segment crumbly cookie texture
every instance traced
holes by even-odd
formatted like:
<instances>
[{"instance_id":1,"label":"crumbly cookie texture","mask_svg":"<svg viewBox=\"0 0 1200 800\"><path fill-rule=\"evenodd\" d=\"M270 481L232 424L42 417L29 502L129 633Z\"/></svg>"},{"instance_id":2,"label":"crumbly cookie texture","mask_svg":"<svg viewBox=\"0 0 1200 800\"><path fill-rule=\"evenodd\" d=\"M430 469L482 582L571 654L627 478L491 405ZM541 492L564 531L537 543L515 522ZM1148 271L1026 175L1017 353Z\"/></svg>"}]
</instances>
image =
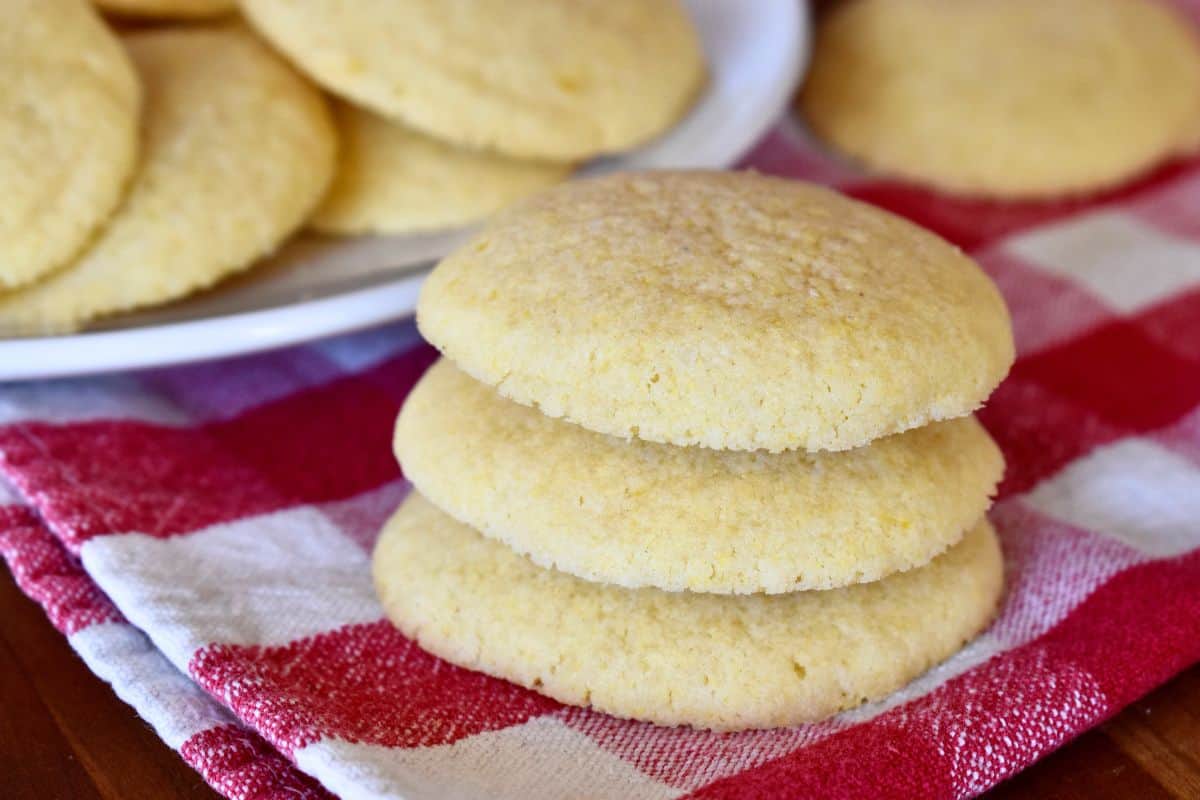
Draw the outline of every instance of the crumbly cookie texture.
<instances>
[{"instance_id":1,"label":"crumbly cookie texture","mask_svg":"<svg viewBox=\"0 0 1200 800\"><path fill-rule=\"evenodd\" d=\"M0 173L3 177L3 192L0 196L0 291L25 284L71 260L116 207L137 160L141 88L132 64L120 43L84 0L0 0Z\"/></svg>"},{"instance_id":2,"label":"crumbly cookie texture","mask_svg":"<svg viewBox=\"0 0 1200 800\"><path fill-rule=\"evenodd\" d=\"M572 167L562 163L521 160L458 147L428 137L402 124L342 102L335 109L340 144L339 165L332 186L309 224L317 231L340 235L370 233L394 234L442 229L474 223L521 198L566 178Z\"/></svg>"},{"instance_id":3,"label":"crumbly cookie texture","mask_svg":"<svg viewBox=\"0 0 1200 800\"><path fill-rule=\"evenodd\" d=\"M888 694L959 649L989 622L1002 590L1002 560L994 533L985 520L976 525L963 541L926 566L872 583L828 591L771 595L727 596L605 586L542 568L452 519L414 492L386 526L372 559L376 586L389 619L425 649L456 664L505 678L570 704L588 705L610 714L657 723L724 730L781 726L816 720Z\"/></svg>"},{"instance_id":4,"label":"crumbly cookie texture","mask_svg":"<svg viewBox=\"0 0 1200 800\"><path fill-rule=\"evenodd\" d=\"M454 3L431 0L241 0L242 11L257 29L328 90L447 142L524 158L573 161L633 147L662 132L682 115L703 82L705 71L698 35L679 0L477 0Z\"/></svg>"},{"instance_id":5,"label":"crumbly cookie texture","mask_svg":"<svg viewBox=\"0 0 1200 800\"><path fill-rule=\"evenodd\" d=\"M424 336L462 369L508 398L605 434L675 444L739 450L842 450L937 420L966 415L977 408L1006 374L1015 356L1009 314L992 281L962 251L901 218L814 185L746 173L699 172L624 174L569 183L547 190L498 215L484 231L439 264L423 287L417 321Z\"/></svg>"},{"instance_id":6,"label":"crumbly cookie texture","mask_svg":"<svg viewBox=\"0 0 1200 800\"><path fill-rule=\"evenodd\" d=\"M549 417L502 397L443 360L432 367L409 395L396 426L395 448L405 474L431 502L463 522L529 556L536 563L595 581L624 586L722 593L787 592L871 581L924 564L957 542L982 515L1003 472L1003 457L981 425L971 417L936 423L850 451L835 453L721 451L618 439Z\"/></svg>"},{"instance_id":7,"label":"crumbly cookie texture","mask_svg":"<svg viewBox=\"0 0 1200 800\"><path fill-rule=\"evenodd\" d=\"M230 27L157 30L129 35L125 40L146 89L142 159L122 206L75 262L35 285L0 295L0 330L8 332L45 332L70 330L100 315L166 302L207 287L270 252L309 217L330 182L335 158L336 136L322 96L243 29Z\"/></svg>"},{"instance_id":8,"label":"crumbly cookie texture","mask_svg":"<svg viewBox=\"0 0 1200 800\"><path fill-rule=\"evenodd\" d=\"M818 31L812 66L801 95L801 108L816 135L871 168L954 192L1001 197L1034 197L1089 192L1125 181L1200 139L1196 97L1200 97L1200 42L1189 24L1161 2L1142 0L965 0L851 0L832 10Z\"/></svg>"}]
</instances>

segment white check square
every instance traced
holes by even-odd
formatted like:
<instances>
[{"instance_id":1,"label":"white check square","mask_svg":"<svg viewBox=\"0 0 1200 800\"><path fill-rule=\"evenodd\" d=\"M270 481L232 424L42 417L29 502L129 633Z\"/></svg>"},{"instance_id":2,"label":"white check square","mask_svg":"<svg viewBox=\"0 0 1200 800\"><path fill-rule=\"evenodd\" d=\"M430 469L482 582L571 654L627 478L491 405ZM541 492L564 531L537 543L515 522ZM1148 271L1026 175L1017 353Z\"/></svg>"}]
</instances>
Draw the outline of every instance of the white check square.
<instances>
[{"instance_id":1,"label":"white check square","mask_svg":"<svg viewBox=\"0 0 1200 800\"><path fill-rule=\"evenodd\" d=\"M1184 458L1144 439L1127 439L1098 449L1040 484L1023 499L1026 504L1051 517L1112 537L1152 557L1170 557L1200 547L1200 469Z\"/></svg>"},{"instance_id":2,"label":"white check square","mask_svg":"<svg viewBox=\"0 0 1200 800\"><path fill-rule=\"evenodd\" d=\"M1008 251L1050 273L1065 276L1092 292L1118 312L1133 313L1192 286L1200 286L1200 245L1155 229L1134 217L1114 211L1103 211L1015 236L1004 244Z\"/></svg>"}]
</instances>

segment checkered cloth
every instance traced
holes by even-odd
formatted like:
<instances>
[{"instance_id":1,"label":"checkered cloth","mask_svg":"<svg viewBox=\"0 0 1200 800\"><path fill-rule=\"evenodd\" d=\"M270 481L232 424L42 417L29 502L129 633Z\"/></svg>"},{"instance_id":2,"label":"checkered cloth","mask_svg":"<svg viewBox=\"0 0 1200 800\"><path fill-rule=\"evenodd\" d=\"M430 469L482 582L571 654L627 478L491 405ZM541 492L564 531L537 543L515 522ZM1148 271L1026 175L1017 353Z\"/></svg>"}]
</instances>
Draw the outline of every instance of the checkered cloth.
<instances>
[{"instance_id":1,"label":"checkered cloth","mask_svg":"<svg viewBox=\"0 0 1200 800\"><path fill-rule=\"evenodd\" d=\"M999 284L1013 312L1020 359L980 417L1004 449L1010 466L992 515L1004 548L1010 587L996 623L963 651L893 696L816 725L733 735L659 728L564 706L511 684L449 665L423 652L384 621L367 573L372 538L407 489L390 454L390 427L404 395L435 356L408 324L265 355L135 374L4 386L0 397L0 549L22 588L41 604L81 657L217 790L232 798L544 797L967 797L1007 777L1200 659L1200 159L1168 165L1135 184L1088 202L1001 204L956 200L842 170L785 122L760 145L747 162L761 171L834 183L850 194L906 215L970 250Z\"/></svg>"}]
</instances>

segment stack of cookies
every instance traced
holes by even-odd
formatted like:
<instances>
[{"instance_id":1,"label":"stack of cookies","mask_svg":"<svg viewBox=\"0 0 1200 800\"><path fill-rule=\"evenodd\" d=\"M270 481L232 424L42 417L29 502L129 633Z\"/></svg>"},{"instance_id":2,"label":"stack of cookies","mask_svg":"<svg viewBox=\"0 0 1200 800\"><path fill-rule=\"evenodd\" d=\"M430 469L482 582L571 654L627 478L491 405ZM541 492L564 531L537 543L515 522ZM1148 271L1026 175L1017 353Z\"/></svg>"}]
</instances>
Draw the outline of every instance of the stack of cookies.
<instances>
[{"instance_id":1,"label":"stack of cookies","mask_svg":"<svg viewBox=\"0 0 1200 800\"><path fill-rule=\"evenodd\" d=\"M436 268L423 291L417 316L422 333L445 354L413 390L398 419L395 451L416 488L385 528L374 556L375 583L390 618L424 648L452 662L505 678L561 700L638 720L725 730L813 721L890 693L963 646L989 622L1002 589L1002 563L994 532L983 517L1003 469L1002 455L971 414L1002 379L1014 358L1009 317L993 284L962 252L908 222L819 187L744 173L693 172L621 175L559 186L507 212Z\"/></svg>"}]
</instances>

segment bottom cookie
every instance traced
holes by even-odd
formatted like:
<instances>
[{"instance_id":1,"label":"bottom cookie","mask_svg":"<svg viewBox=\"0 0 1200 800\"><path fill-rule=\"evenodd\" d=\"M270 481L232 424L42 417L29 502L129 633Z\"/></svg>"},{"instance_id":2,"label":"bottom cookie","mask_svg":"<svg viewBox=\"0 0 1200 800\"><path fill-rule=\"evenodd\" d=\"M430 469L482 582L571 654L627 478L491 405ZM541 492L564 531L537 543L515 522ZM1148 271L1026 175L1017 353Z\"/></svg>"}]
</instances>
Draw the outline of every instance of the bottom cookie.
<instances>
[{"instance_id":1,"label":"bottom cookie","mask_svg":"<svg viewBox=\"0 0 1200 800\"><path fill-rule=\"evenodd\" d=\"M927 565L877 582L839 589L788 594L729 596L624 588L590 582L541 567L458 522L414 491L384 528L373 557L376 589L391 621L426 650L449 661L516 682L568 704L586 705L613 715L661 724L725 730L782 726L817 720L892 692L963 646L990 621L1003 587L1002 559L992 526L981 520L960 543Z\"/></svg>"}]
</instances>

